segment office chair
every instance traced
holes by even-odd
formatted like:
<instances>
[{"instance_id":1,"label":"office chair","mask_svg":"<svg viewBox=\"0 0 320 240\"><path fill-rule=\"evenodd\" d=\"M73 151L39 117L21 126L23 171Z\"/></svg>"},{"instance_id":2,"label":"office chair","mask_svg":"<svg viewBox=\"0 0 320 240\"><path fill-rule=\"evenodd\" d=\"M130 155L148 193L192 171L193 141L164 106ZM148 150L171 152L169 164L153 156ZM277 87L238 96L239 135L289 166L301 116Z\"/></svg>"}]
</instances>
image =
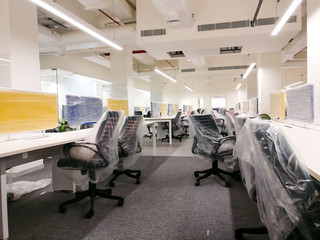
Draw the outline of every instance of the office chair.
<instances>
[{"instance_id":1,"label":"office chair","mask_svg":"<svg viewBox=\"0 0 320 240\"><path fill-rule=\"evenodd\" d=\"M200 171L195 171L194 175L196 178L195 186L200 186L200 180L208 177L212 175L216 175L224 182L226 187L230 187L230 182L225 179L221 174L229 175L237 179L238 178L238 174L225 171L219 168L218 167L218 160L223 160L225 156L232 155L235 136L231 136L223 137L220 133L217 125L212 115L210 114L206 114L202 115L190 115L189 117L191 121L192 132L194 141L191 149L192 153L203 155L212 158L212 167L206 170ZM228 147L226 143L230 143ZM201 177L200 174L204 174Z\"/></svg>"},{"instance_id":2,"label":"office chair","mask_svg":"<svg viewBox=\"0 0 320 240\"><path fill-rule=\"evenodd\" d=\"M182 141L182 137L186 134L184 134L184 130L182 129L181 120L181 111L179 111L176 115L174 119L171 120L172 134L172 138L178 139L180 143ZM167 130L169 129L169 124L166 123L164 128L162 129ZM161 139L162 141L167 140L169 141L169 136L167 135L166 137Z\"/></svg>"},{"instance_id":3,"label":"office chair","mask_svg":"<svg viewBox=\"0 0 320 240\"><path fill-rule=\"evenodd\" d=\"M213 110L211 111L214 118L216 122L222 136L227 136L228 134L228 132L227 128L226 121L225 117L216 110Z\"/></svg>"},{"instance_id":4,"label":"office chair","mask_svg":"<svg viewBox=\"0 0 320 240\"><path fill-rule=\"evenodd\" d=\"M143 132L142 130L143 124L143 116L129 116L125 118L125 122L120 132L118 143L118 150L120 159L117 165L117 169L114 170L112 179L108 182L110 187L115 187L114 181L121 175L125 175L132 178L136 178L136 184L140 184L140 180L141 172L140 170L133 170L126 168L134 163L128 158L132 155L142 151L140 142L141 136Z\"/></svg>"},{"instance_id":5,"label":"office chair","mask_svg":"<svg viewBox=\"0 0 320 240\"><path fill-rule=\"evenodd\" d=\"M251 126L253 138L255 139L256 158L254 166L257 200L260 217L265 226L265 232L268 232L270 239L320 239L320 207L319 182L312 178L307 171L303 168L294 152L282 133L279 129L273 126L268 122L260 120L255 120ZM247 229L236 229L236 239L243 239L243 233L248 233Z\"/></svg>"},{"instance_id":6,"label":"office chair","mask_svg":"<svg viewBox=\"0 0 320 240\"><path fill-rule=\"evenodd\" d=\"M142 111L134 111L134 115L143 115Z\"/></svg>"},{"instance_id":7,"label":"office chair","mask_svg":"<svg viewBox=\"0 0 320 240\"><path fill-rule=\"evenodd\" d=\"M66 211L66 205L77 202L87 197L91 198L90 209L86 216L87 218L91 218L94 214L94 200L96 196L104 197L105 198L118 200L118 206L122 206L124 202L123 197L112 195L111 189L97 189L96 184L105 180L112 174L113 167L118 161L118 140L119 132L123 119L123 111L107 111L102 116L96 126L92 131L91 135L83 142L78 142L65 145L64 150L65 158L58 160L57 165L60 169L65 170L64 173L68 174L69 171L71 179L74 172L69 170L75 170L80 171L82 175L87 177L89 182L89 189L85 191L77 191L74 198L60 204L59 207L60 212L63 213Z\"/></svg>"}]
</instances>

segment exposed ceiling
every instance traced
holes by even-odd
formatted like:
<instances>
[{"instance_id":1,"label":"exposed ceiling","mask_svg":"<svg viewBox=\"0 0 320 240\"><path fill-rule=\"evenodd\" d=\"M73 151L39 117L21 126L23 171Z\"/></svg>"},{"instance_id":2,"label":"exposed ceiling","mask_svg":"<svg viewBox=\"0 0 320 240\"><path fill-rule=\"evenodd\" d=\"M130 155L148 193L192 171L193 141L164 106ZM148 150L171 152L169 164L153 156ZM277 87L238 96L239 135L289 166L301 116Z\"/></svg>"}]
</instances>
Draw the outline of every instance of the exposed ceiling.
<instances>
[{"instance_id":1,"label":"exposed ceiling","mask_svg":"<svg viewBox=\"0 0 320 240\"><path fill-rule=\"evenodd\" d=\"M210 79L240 76L245 70L228 68L232 66L244 66L257 59L257 53L266 52L283 51L284 63L297 62L298 56L303 55L306 48L306 39L305 26L300 17L305 15L306 1L302 3L302 9L295 13L297 17L296 21L288 24L288 28L276 37L271 37L270 33L275 25L261 20L269 21L276 18L281 11L287 7L290 1L284 0L265 0L261 5L257 18L262 21L260 27L257 22L253 28L250 23L261 0L224 0L154 0L150 1L140 0L55 0L55 2L102 31L109 37L136 50L146 50L147 53L134 54L134 69L137 75L141 74L141 78L146 78L146 72L151 72L155 65L167 71L182 74L184 78L205 78ZM109 48L42 9L38 8L40 54L58 54L63 55L70 51L92 52L85 59L107 67L111 64L109 57L102 54L110 52ZM144 34L150 34L151 29L165 29L165 36L141 36L143 30L149 30ZM221 54L221 49L232 48L242 51L230 51L225 54ZM168 52L175 52L182 51L184 56L177 57L180 53L170 56ZM305 58L299 58L300 62L305 62ZM209 67L217 69L208 72ZM210 11L207 7L215 5ZM242 26L234 24L246 24L249 26ZM152 31L152 35L161 32ZM220 67L226 67L223 71ZM215 15L215 19L210 15Z\"/></svg>"}]
</instances>

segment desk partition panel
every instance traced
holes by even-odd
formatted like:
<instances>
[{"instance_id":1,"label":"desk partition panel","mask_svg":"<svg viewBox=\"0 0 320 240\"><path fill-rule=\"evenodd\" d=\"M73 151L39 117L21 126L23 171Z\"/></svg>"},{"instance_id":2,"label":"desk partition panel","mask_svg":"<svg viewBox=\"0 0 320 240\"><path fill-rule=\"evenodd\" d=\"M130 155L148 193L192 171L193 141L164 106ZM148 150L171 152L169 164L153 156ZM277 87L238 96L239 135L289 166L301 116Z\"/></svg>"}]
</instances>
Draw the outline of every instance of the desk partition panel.
<instances>
[{"instance_id":1,"label":"desk partition panel","mask_svg":"<svg viewBox=\"0 0 320 240\"><path fill-rule=\"evenodd\" d=\"M151 101L151 105L152 117L159 117L161 112L160 103L152 102Z\"/></svg>"},{"instance_id":2,"label":"desk partition panel","mask_svg":"<svg viewBox=\"0 0 320 240\"><path fill-rule=\"evenodd\" d=\"M128 116L128 100L126 99L114 99L108 98L107 101L107 106L108 110L118 111L122 110L125 111L125 116Z\"/></svg>"},{"instance_id":3,"label":"desk partition panel","mask_svg":"<svg viewBox=\"0 0 320 240\"><path fill-rule=\"evenodd\" d=\"M58 124L57 97L55 94L50 94L35 92L31 92L14 90L4 89L0 89L0 134L28 131L43 130L56 127Z\"/></svg>"},{"instance_id":4,"label":"desk partition panel","mask_svg":"<svg viewBox=\"0 0 320 240\"><path fill-rule=\"evenodd\" d=\"M98 121L102 114L102 101L100 98L94 97L80 96L70 95L66 95L66 104L67 102L66 109L66 118L70 126L74 126L74 127L86 122L94 122Z\"/></svg>"},{"instance_id":5,"label":"desk partition panel","mask_svg":"<svg viewBox=\"0 0 320 240\"><path fill-rule=\"evenodd\" d=\"M310 123L314 121L314 88L313 84L307 84L305 85L289 89L286 90L287 104L287 111L288 119L295 120L303 122L308 122Z\"/></svg>"},{"instance_id":6,"label":"desk partition panel","mask_svg":"<svg viewBox=\"0 0 320 240\"><path fill-rule=\"evenodd\" d=\"M273 93L270 96L270 117L273 119L284 119L285 117L285 92L281 91Z\"/></svg>"}]
</instances>

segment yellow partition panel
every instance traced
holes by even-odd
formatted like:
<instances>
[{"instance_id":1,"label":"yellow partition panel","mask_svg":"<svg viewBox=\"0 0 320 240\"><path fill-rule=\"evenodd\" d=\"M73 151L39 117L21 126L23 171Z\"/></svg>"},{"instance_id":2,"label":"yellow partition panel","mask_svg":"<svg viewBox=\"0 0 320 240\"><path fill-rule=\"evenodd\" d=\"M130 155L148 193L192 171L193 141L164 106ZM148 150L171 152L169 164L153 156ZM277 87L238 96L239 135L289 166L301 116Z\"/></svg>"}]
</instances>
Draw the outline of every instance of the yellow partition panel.
<instances>
[{"instance_id":1,"label":"yellow partition panel","mask_svg":"<svg viewBox=\"0 0 320 240\"><path fill-rule=\"evenodd\" d=\"M178 113L179 108L179 104L174 104L174 114Z\"/></svg>"},{"instance_id":2,"label":"yellow partition panel","mask_svg":"<svg viewBox=\"0 0 320 240\"><path fill-rule=\"evenodd\" d=\"M281 91L282 92L272 93L270 96L270 117L274 119L284 119L285 117L285 92Z\"/></svg>"},{"instance_id":3,"label":"yellow partition panel","mask_svg":"<svg viewBox=\"0 0 320 240\"><path fill-rule=\"evenodd\" d=\"M140 112L141 110L143 114L147 113L145 111L145 107L140 107Z\"/></svg>"},{"instance_id":4,"label":"yellow partition panel","mask_svg":"<svg viewBox=\"0 0 320 240\"><path fill-rule=\"evenodd\" d=\"M117 111L124 110L125 112L125 116L128 116L128 100L124 99L113 99L109 98L108 100L107 98L107 108L108 110Z\"/></svg>"},{"instance_id":5,"label":"yellow partition panel","mask_svg":"<svg viewBox=\"0 0 320 240\"><path fill-rule=\"evenodd\" d=\"M167 116L168 114L168 104L162 103L161 104L161 116Z\"/></svg>"},{"instance_id":6,"label":"yellow partition panel","mask_svg":"<svg viewBox=\"0 0 320 240\"><path fill-rule=\"evenodd\" d=\"M57 127L58 123L57 98L57 95L42 93L21 91L0 89L0 134L28 131L41 130Z\"/></svg>"}]
</instances>

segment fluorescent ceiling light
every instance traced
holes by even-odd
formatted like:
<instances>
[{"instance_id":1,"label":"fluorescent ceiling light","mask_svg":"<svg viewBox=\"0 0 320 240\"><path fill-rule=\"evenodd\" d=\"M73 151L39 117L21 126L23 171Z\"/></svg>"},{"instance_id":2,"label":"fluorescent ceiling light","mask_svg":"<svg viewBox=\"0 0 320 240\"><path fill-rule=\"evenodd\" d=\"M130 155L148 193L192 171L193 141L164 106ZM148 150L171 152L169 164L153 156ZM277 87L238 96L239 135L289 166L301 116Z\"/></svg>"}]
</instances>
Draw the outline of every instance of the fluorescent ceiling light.
<instances>
[{"instance_id":1,"label":"fluorescent ceiling light","mask_svg":"<svg viewBox=\"0 0 320 240\"><path fill-rule=\"evenodd\" d=\"M10 60L2 58L0 58L0 61L9 62L10 62Z\"/></svg>"},{"instance_id":2,"label":"fluorescent ceiling light","mask_svg":"<svg viewBox=\"0 0 320 240\"><path fill-rule=\"evenodd\" d=\"M293 0L293 1L278 23L274 29L271 34L273 36L277 35L284 25L288 20L293 13L302 1L303 0Z\"/></svg>"},{"instance_id":3,"label":"fluorescent ceiling light","mask_svg":"<svg viewBox=\"0 0 320 240\"><path fill-rule=\"evenodd\" d=\"M300 81L286 86L285 87L285 88L289 88L303 83L303 81Z\"/></svg>"},{"instance_id":4,"label":"fluorescent ceiling light","mask_svg":"<svg viewBox=\"0 0 320 240\"><path fill-rule=\"evenodd\" d=\"M57 16L61 18L69 23L85 32L101 41L114 48L118 50L122 50L123 48L119 45L112 41L104 37L102 32L95 28L94 27L75 15L63 8L57 4L51 1L45 0L29 0L32 2L52 13Z\"/></svg>"},{"instance_id":5,"label":"fluorescent ceiling light","mask_svg":"<svg viewBox=\"0 0 320 240\"><path fill-rule=\"evenodd\" d=\"M154 71L159 74L165 77L175 83L177 82L175 79L166 74L160 70L156 68L155 67Z\"/></svg>"},{"instance_id":6,"label":"fluorescent ceiling light","mask_svg":"<svg viewBox=\"0 0 320 240\"><path fill-rule=\"evenodd\" d=\"M184 87L188 90L192 92L194 91L194 90L185 84L184 83Z\"/></svg>"},{"instance_id":7,"label":"fluorescent ceiling light","mask_svg":"<svg viewBox=\"0 0 320 240\"><path fill-rule=\"evenodd\" d=\"M241 86L243 84L239 83L236 88L237 91Z\"/></svg>"},{"instance_id":8,"label":"fluorescent ceiling light","mask_svg":"<svg viewBox=\"0 0 320 240\"><path fill-rule=\"evenodd\" d=\"M247 77L255 66L257 64L255 63L251 63L246 72L242 77L244 79L248 78Z\"/></svg>"}]
</instances>

